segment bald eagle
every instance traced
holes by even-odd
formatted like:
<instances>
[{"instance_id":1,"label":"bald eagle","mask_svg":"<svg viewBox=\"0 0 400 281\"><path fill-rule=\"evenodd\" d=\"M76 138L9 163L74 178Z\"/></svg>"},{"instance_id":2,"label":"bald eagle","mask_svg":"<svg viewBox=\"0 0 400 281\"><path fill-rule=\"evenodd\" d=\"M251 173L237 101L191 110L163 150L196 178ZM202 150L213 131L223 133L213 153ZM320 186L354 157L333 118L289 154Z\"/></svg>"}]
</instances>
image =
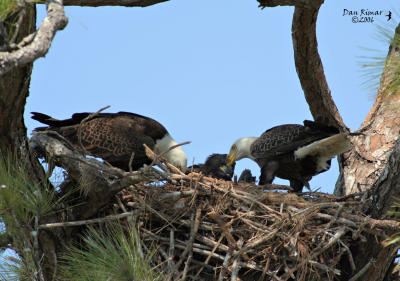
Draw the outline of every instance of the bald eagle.
<instances>
[{"instance_id":1,"label":"bald eagle","mask_svg":"<svg viewBox=\"0 0 400 281\"><path fill-rule=\"evenodd\" d=\"M231 180L234 172L235 164L234 162L230 167L226 167L225 163L226 161L227 154L217 154L215 153L208 156L204 164L198 164L188 167L186 173L190 173L191 171L204 174L205 176L214 177L212 178L227 180L227 181Z\"/></svg>"},{"instance_id":2,"label":"bald eagle","mask_svg":"<svg viewBox=\"0 0 400 281\"><path fill-rule=\"evenodd\" d=\"M133 160L131 164L132 170L137 170L145 164L150 164L152 161L146 156L143 144L145 144L157 153L162 153L168 150L172 146L177 144L164 127L158 122L148 117L128 112L108 113L100 113L82 123L80 123L92 113L74 113L71 118L63 120L58 120L44 114L36 112L32 112L33 116L31 118L49 126L45 127L36 128L37 131L48 130L52 130L57 132L68 140L77 150L82 151L83 146L87 154L101 158L114 166L128 171L131 157L133 154ZM171 163L183 171L185 171L187 166L187 156L181 147L176 147L163 156ZM78 134L82 136L80 145Z\"/></svg>"},{"instance_id":3,"label":"bald eagle","mask_svg":"<svg viewBox=\"0 0 400 281\"><path fill-rule=\"evenodd\" d=\"M346 133L339 133L338 129L334 127L311 121L305 120L304 125L292 124L282 125L274 127L266 131L259 137L247 137L238 139L231 147L230 151L227 157L227 166L231 166L234 162L243 158L249 158L255 161L261 167L261 173L259 183L260 185L271 183L275 177L290 180L290 185L295 192L301 191L304 185L309 188L308 182L312 177L329 169L331 164L331 158L350 149L351 145Z\"/></svg>"}]
</instances>

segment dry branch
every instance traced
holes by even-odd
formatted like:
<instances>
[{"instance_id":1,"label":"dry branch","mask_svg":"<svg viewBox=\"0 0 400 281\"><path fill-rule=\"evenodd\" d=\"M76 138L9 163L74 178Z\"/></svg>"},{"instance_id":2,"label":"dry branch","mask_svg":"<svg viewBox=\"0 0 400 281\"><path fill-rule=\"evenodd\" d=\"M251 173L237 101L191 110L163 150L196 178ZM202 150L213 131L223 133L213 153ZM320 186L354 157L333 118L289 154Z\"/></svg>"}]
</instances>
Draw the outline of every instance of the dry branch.
<instances>
[{"instance_id":1,"label":"dry branch","mask_svg":"<svg viewBox=\"0 0 400 281\"><path fill-rule=\"evenodd\" d=\"M68 22L68 20L64 13L63 2L62 0L55 0L49 2L47 9L47 17L42 22L39 28L34 35L29 35L21 41L28 45L19 45L20 47L18 50L10 52L0 52L0 76L1 76L16 67L30 63L40 57L45 56L49 49L53 39L57 31L64 29Z\"/></svg>"},{"instance_id":2,"label":"dry branch","mask_svg":"<svg viewBox=\"0 0 400 281\"><path fill-rule=\"evenodd\" d=\"M103 223L112 220L116 220L137 215L135 212L125 212L127 213L123 213L116 215L110 215L102 218L98 218L89 220L73 221L70 222L52 223L43 224L38 226L38 229L48 229L58 227L64 227L79 226L92 224L99 223Z\"/></svg>"}]
</instances>

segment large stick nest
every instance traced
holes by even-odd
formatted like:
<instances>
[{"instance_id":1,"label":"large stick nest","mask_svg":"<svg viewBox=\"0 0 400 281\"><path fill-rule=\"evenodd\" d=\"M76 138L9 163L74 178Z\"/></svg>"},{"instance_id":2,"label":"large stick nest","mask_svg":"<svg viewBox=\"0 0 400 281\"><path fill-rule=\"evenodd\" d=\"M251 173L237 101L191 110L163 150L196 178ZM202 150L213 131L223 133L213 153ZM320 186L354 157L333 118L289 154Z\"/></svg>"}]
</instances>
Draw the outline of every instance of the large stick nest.
<instances>
[{"instance_id":1,"label":"large stick nest","mask_svg":"<svg viewBox=\"0 0 400 281\"><path fill-rule=\"evenodd\" d=\"M372 220L357 213L357 207L360 203L359 196L338 197L320 193L304 193L300 195L274 190L267 190L258 186L228 182L205 177L200 174L193 173L188 176L178 175L170 175L167 181L161 184L143 183L132 185L118 194L118 203L114 206L123 210L141 210L136 219L140 226L141 238L146 247L156 247L156 259L162 270L170 274L171 279L177 280L183 277L189 280L224 280L228 278L235 280L292 280L333 280L340 278L341 272L338 268L339 263L347 263L351 271L356 269L350 248L352 241L360 239L367 241L365 235L375 235L379 240L387 237L384 230L387 226L380 227Z\"/></svg>"},{"instance_id":2,"label":"large stick nest","mask_svg":"<svg viewBox=\"0 0 400 281\"><path fill-rule=\"evenodd\" d=\"M372 264L367 264L361 271L357 272L350 245L356 241L367 241L373 235L377 241L381 241L398 229L398 223L391 221L376 220L363 216L358 210L362 200L362 193L343 197L313 192L298 194L284 192L285 187L273 185L259 186L213 179L197 173L186 175L148 150L148 154L160 169L148 167L136 172L118 174L114 168L108 172L103 166L97 176L104 176L109 173L114 175L103 181L114 190L113 200L103 207L101 213L105 215L114 215L120 213L133 213L143 249L156 249L152 260L166 275L167 280L340 280L343 268L347 268L354 281ZM79 165L69 165L75 156L53 155L60 149L52 151L48 142L53 139L46 136L46 146L41 143L43 141L38 134L33 141L50 153L59 165L71 169L70 175L76 175L86 159L75 159ZM92 161L87 164L92 171L96 171ZM89 190L86 195L90 197L93 192Z\"/></svg>"},{"instance_id":3,"label":"large stick nest","mask_svg":"<svg viewBox=\"0 0 400 281\"><path fill-rule=\"evenodd\" d=\"M228 182L205 177L199 174L192 173L188 176L176 175L168 178L176 183L167 182L162 184L146 183L132 185L118 194L119 202L115 206L123 211L132 210L142 210L136 219L140 224L140 232L143 243L148 247L156 247L156 258L162 269L176 280L184 276L190 280L222 280L239 277L243 280L334 280L342 273L337 268L339 263L346 262L355 270L350 246L353 240L362 239L366 240L365 235L375 235L380 238L386 235L377 226L372 230L369 219L357 214L358 199L354 196L340 198L335 196L316 193L305 193L298 195L291 193L266 190L256 186Z\"/></svg>"}]
</instances>

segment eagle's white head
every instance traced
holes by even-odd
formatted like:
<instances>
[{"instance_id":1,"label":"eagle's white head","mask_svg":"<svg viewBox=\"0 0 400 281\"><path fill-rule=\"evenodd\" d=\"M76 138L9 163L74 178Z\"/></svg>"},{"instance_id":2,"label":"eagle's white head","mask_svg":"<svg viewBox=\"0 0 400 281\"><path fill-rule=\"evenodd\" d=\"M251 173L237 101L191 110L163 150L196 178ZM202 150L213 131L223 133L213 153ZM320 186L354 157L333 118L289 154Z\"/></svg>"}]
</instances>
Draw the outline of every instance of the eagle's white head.
<instances>
[{"instance_id":1,"label":"eagle's white head","mask_svg":"<svg viewBox=\"0 0 400 281\"><path fill-rule=\"evenodd\" d=\"M187 168L187 157L183 149L179 146L171 150L167 153L164 156L165 159L172 164L178 168L182 171L185 172ZM169 134L167 134L161 139L156 141L155 148L154 150L158 153L162 154L166 151L171 147L178 144Z\"/></svg>"},{"instance_id":2,"label":"eagle's white head","mask_svg":"<svg viewBox=\"0 0 400 281\"><path fill-rule=\"evenodd\" d=\"M231 146L229 154L227 156L227 161L226 163L228 167L232 166L235 161L245 158L249 158L253 160L255 160L255 159L251 154L251 145L259 138L255 137L243 137L245 138L240 138Z\"/></svg>"}]
</instances>

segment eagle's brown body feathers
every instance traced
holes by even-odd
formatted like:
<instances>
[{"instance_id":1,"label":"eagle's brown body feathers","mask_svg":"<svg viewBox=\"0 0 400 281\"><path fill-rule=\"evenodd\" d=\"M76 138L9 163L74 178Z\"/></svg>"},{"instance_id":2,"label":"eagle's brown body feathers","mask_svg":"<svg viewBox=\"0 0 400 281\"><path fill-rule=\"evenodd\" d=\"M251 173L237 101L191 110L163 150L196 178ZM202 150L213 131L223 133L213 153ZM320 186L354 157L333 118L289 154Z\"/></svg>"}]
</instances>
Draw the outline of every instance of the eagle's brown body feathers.
<instances>
[{"instance_id":1,"label":"eagle's brown body feathers","mask_svg":"<svg viewBox=\"0 0 400 281\"><path fill-rule=\"evenodd\" d=\"M50 126L38 128L35 130L53 130L59 133L74 145L76 149L82 151L77 134L81 134L81 141L86 153L93 156L102 158L114 166L127 170L132 153L134 153L134 161L132 161L132 169L137 170L145 164L149 164L152 162L146 156L143 143L153 149L157 140L162 139L168 132L160 123L150 118L136 114L127 112L109 113L101 113L88 120L80 123L92 113L74 113L71 118L63 120L58 120L42 113L32 112L32 118Z\"/></svg>"}]
</instances>

